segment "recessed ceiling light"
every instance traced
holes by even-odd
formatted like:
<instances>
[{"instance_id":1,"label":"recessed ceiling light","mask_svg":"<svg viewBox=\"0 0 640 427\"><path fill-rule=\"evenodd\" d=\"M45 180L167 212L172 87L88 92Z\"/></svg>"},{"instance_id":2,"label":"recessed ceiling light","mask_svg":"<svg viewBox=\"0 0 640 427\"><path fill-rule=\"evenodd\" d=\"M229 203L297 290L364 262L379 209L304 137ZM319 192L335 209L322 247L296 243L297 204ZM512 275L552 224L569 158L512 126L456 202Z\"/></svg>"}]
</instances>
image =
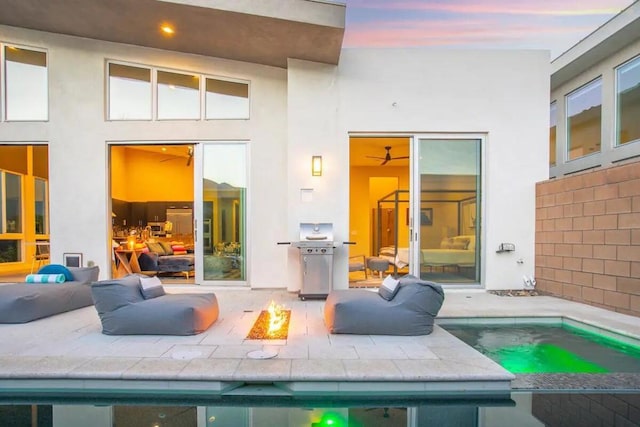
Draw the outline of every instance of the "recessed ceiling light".
<instances>
[{"instance_id":1,"label":"recessed ceiling light","mask_svg":"<svg viewBox=\"0 0 640 427\"><path fill-rule=\"evenodd\" d=\"M175 31L173 27L171 25L167 24L163 24L160 28L164 35L169 36L170 36L174 35Z\"/></svg>"}]
</instances>

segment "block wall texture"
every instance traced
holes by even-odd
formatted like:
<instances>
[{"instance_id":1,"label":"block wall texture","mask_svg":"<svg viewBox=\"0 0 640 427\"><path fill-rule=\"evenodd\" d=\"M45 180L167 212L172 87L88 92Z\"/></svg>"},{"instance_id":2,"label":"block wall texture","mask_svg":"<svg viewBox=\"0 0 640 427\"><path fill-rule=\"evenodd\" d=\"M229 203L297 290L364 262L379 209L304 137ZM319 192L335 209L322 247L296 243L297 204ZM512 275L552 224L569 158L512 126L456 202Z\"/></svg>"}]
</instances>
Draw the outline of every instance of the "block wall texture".
<instances>
[{"instance_id":1,"label":"block wall texture","mask_svg":"<svg viewBox=\"0 0 640 427\"><path fill-rule=\"evenodd\" d=\"M628 427L640 425L640 396L635 394L554 394L533 394L532 405L532 415L542 422L546 426L578 426L585 427L594 426L601 427L605 426Z\"/></svg>"},{"instance_id":2,"label":"block wall texture","mask_svg":"<svg viewBox=\"0 0 640 427\"><path fill-rule=\"evenodd\" d=\"M536 185L536 271L537 288L540 292L640 317L640 161L541 182Z\"/></svg>"}]
</instances>

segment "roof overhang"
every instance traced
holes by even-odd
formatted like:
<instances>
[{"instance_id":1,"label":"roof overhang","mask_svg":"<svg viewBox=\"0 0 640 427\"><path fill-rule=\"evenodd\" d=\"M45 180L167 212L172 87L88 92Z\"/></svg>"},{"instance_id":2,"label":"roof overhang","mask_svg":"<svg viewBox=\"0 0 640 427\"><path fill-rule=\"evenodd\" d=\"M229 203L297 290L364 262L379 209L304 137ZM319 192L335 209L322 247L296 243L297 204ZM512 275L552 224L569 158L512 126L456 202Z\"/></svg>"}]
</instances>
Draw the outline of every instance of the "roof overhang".
<instances>
[{"instance_id":1,"label":"roof overhang","mask_svg":"<svg viewBox=\"0 0 640 427\"><path fill-rule=\"evenodd\" d=\"M551 91L610 56L624 47L640 39L640 2L635 2L627 8L554 60L551 64Z\"/></svg>"},{"instance_id":2,"label":"roof overhang","mask_svg":"<svg viewBox=\"0 0 640 427\"><path fill-rule=\"evenodd\" d=\"M0 0L0 24L74 36L229 59L285 68L289 58L332 64L338 64L344 33L346 5L342 3L311 0L66 0ZM176 33L170 37L164 36L160 28L163 23L172 25Z\"/></svg>"}]
</instances>

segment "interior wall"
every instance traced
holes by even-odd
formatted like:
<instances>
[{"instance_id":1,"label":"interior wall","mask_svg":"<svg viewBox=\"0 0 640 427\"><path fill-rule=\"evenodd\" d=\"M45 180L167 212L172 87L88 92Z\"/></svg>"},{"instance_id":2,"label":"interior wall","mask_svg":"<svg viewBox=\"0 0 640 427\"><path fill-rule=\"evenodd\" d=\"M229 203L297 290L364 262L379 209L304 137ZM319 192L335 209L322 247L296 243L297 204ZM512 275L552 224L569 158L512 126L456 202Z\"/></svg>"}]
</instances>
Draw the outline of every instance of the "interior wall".
<instances>
[{"instance_id":1,"label":"interior wall","mask_svg":"<svg viewBox=\"0 0 640 427\"><path fill-rule=\"evenodd\" d=\"M374 245L371 231L375 225L372 215L372 210L377 208L377 200L397 189L408 189L409 184L408 175L408 168L392 166L376 167L356 167L350 167L350 178L349 239L357 243L349 248L350 255L364 254L368 256L372 256L371 249ZM399 227L399 239L406 239L398 241L408 241L408 232L406 227ZM404 207L409 207L406 202ZM405 218L403 213L400 218Z\"/></svg>"},{"instance_id":2,"label":"interior wall","mask_svg":"<svg viewBox=\"0 0 640 427\"><path fill-rule=\"evenodd\" d=\"M193 200L194 194L193 162L186 166L187 158L169 156L124 146L112 146L111 175L112 197L130 202L161 201L184 201Z\"/></svg>"}]
</instances>

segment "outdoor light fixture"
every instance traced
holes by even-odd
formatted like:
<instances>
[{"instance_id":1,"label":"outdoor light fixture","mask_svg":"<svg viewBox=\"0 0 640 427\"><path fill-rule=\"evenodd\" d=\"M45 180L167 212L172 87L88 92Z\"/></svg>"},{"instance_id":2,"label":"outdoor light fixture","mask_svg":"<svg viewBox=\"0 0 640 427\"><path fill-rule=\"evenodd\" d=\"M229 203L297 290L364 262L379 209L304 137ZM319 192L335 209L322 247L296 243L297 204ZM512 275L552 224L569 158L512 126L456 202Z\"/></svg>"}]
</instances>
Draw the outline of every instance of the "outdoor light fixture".
<instances>
[{"instance_id":1,"label":"outdoor light fixture","mask_svg":"<svg viewBox=\"0 0 640 427\"><path fill-rule=\"evenodd\" d=\"M312 176L322 176L322 156L317 155L319 156L312 156Z\"/></svg>"}]
</instances>

